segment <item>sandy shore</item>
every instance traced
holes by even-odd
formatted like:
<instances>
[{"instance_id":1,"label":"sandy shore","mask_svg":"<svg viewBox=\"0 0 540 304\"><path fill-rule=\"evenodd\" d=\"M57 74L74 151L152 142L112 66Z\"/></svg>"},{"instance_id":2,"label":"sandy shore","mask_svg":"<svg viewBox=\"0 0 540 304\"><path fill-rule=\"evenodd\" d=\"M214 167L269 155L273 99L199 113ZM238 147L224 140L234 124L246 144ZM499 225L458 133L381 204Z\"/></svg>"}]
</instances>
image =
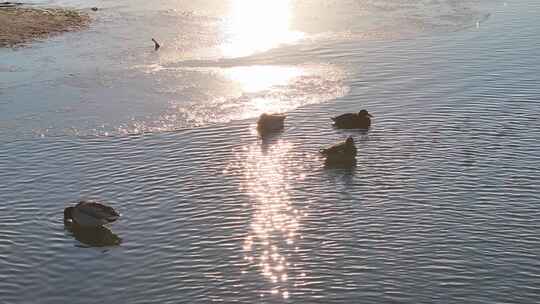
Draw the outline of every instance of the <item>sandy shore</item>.
<instances>
[{"instance_id":1,"label":"sandy shore","mask_svg":"<svg viewBox=\"0 0 540 304\"><path fill-rule=\"evenodd\" d=\"M68 31L78 30L88 25L90 19L87 14L73 10L57 8L31 8L24 5L9 3L0 3L0 47L11 47L19 45L23 43Z\"/></svg>"}]
</instances>

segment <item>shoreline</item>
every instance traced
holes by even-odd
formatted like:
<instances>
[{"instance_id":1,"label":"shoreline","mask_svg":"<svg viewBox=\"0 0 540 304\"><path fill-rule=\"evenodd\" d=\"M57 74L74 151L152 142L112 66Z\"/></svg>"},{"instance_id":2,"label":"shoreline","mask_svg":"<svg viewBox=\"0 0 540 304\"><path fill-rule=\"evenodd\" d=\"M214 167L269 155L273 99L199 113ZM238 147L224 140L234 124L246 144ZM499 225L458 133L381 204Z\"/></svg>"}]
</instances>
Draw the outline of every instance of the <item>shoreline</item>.
<instances>
[{"instance_id":1,"label":"shoreline","mask_svg":"<svg viewBox=\"0 0 540 304\"><path fill-rule=\"evenodd\" d=\"M90 23L90 19L89 15L78 10L62 8L39 8L29 7L20 3L15 3L5 2L0 4L0 47L5 48L11 48L23 45L31 42L67 32L76 31L83 29Z\"/></svg>"}]
</instances>

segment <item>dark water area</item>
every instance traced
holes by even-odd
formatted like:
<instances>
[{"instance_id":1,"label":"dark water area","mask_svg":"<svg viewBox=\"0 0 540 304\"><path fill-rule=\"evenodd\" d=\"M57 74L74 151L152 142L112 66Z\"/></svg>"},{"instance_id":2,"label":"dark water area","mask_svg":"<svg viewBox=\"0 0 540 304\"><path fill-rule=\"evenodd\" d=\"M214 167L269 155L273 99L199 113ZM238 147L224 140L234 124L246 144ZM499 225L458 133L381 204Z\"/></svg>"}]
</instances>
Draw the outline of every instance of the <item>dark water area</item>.
<instances>
[{"instance_id":1,"label":"dark water area","mask_svg":"<svg viewBox=\"0 0 540 304\"><path fill-rule=\"evenodd\" d=\"M536 30L540 6L534 2L472 1L352 1L274 2L280 13L282 2L291 10L287 29L273 23L268 32L252 18L235 17L234 3L209 1L142 3L68 1L51 3L87 8L98 4L103 12L88 31L59 37L21 49L0 51L0 303L209 303L538 303L540 299L540 143L540 65L540 33ZM115 207L123 216L96 237L63 227L62 209L80 198L99 200ZM353 135L359 152L354 168L326 167L318 149ZM329 117L366 108L375 116L370 132L332 129ZM264 111L287 111L285 131L261 140L255 129L256 116ZM137 45L148 30L164 29L165 42L159 54ZM254 24L255 35L235 29L235 20ZM237 1L241 7L257 11L250 2ZM280 16L261 4L273 21ZM171 19L182 25L181 29L165 24ZM138 23L141 30L126 27Z\"/></svg>"}]
</instances>

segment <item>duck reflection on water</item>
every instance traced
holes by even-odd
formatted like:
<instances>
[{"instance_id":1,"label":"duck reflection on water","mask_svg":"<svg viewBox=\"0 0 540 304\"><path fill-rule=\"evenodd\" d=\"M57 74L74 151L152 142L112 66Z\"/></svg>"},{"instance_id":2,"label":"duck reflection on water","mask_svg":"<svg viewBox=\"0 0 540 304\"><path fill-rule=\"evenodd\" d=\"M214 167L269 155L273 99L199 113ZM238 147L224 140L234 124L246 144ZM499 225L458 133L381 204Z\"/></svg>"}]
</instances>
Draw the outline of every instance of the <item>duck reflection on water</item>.
<instances>
[{"instance_id":1,"label":"duck reflection on water","mask_svg":"<svg viewBox=\"0 0 540 304\"><path fill-rule=\"evenodd\" d=\"M262 155L266 156L273 146L279 146L282 139L281 138L282 133L283 132L280 131L276 132L263 135L261 134L260 140L261 139L260 143L261 151Z\"/></svg>"},{"instance_id":2,"label":"duck reflection on water","mask_svg":"<svg viewBox=\"0 0 540 304\"><path fill-rule=\"evenodd\" d=\"M357 163L356 158L349 158L351 159L346 159L338 161L336 161L332 159L325 159L324 164L324 168L327 169L342 169L347 173L353 173L356 171Z\"/></svg>"},{"instance_id":3,"label":"duck reflection on water","mask_svg":"<svg viewBox=\"0 0 540 304\"><path fill-rule=\"evenodd\" d=\"M92 227L83 227L79 225L75 224L71 222L66 222L68 223L64 223L64 228L72 234L76 240L82 244L82 247L102 247L117 246L121 244L122 240L119 236L114 233L108 228L104 226Z\"/></svg>"}]
</instances>

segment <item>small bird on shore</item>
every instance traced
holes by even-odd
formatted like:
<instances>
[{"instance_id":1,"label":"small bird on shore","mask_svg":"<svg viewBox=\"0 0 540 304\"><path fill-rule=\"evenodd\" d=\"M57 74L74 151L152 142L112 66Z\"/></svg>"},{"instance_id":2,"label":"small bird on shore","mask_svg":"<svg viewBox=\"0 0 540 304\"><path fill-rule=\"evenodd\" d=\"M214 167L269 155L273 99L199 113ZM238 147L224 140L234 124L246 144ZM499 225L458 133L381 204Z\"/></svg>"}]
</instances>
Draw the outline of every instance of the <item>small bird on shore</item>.
<instances>
[{"instance_id":1,"label":"small bird on shore","mask_svg":"<svg viewBox=\"0 0 540 304\"><path fill-rule=\"evenodd\" d=\"M344 114L331 118L334 122L334 124L337 128L346 129L369 129L371 125L371 117L374 117L364 109L357 113L348 113Z\"/></svg>"},{"instance_id":2,"label":"small bird on shore","mask_svg":"<svg viewBox=\"0 0 540 304\"><path fill-rule=\"evenodd\" d=\"M150 39L154 42L155 46L155 51L157 51L160 47L160 45L154 38Z\"/></svg>"},{"instance_id":3,"label":"small bird on shore","mask_svg":"<svg viewBox=\"0 0 540 304\"><path fill-rule=\"evenodd\" d=\"M282 114L270 114L264 113L260 115L260 116L257 123L257 130L262 133L265 133L278 131L284 128L284 121L286 117L286 115Z\"/></svg>"},{"instance_id":4,"label":"small bird on shore","mask_svg":"<svg viewBox=\"0 0 540 304\"><path fill-rule=\"evenodd\" d=\"M82 200L78 202L74 207L68 207L64 209L64 223L69 223L69 221L81 227L99 227L117 220L121 216L113 208L100 203Z\"/></svg>"},{"instance_id":5,"label":"small bird on shore","mask_svg":"<svg viewBox=\"0 0 540 304\"><path fill-rule=\"evenodd\" d=\"M335 163L338 162L350 162L356 160L357 150L355 146L353 137L349 136L345 141L339 142L325 149L321 149L320 153L327 157L326 158L327 162Z\"/></svg>"}]
</instances>

